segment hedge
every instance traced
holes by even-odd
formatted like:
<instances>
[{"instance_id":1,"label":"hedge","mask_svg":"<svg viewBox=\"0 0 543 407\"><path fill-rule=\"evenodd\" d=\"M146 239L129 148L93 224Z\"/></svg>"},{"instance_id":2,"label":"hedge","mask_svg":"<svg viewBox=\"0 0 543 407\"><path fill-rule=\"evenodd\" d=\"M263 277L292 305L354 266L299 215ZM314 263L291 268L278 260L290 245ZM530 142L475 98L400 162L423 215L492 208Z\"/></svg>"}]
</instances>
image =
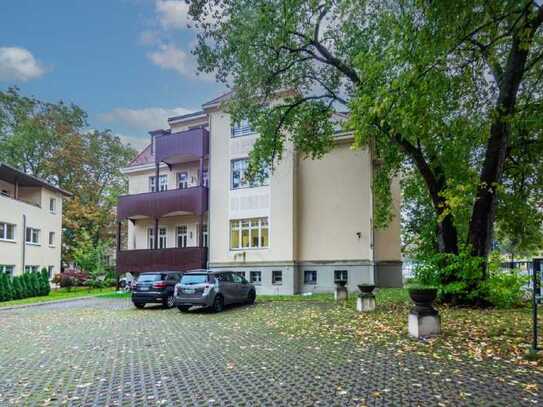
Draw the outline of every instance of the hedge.
<instances>
[{"instance_id":1,"label":"hedge","mask_svg":"<svg viewBox=\"0 0 543 407\"><path fill-rule=\"evenodd\" d=\"M12 277L5 273L0 273L0 302L39 296L47 296L50 292L50 287L47 269L43 268L40 272L31 272Z\"/></svg>"}]
</instances>

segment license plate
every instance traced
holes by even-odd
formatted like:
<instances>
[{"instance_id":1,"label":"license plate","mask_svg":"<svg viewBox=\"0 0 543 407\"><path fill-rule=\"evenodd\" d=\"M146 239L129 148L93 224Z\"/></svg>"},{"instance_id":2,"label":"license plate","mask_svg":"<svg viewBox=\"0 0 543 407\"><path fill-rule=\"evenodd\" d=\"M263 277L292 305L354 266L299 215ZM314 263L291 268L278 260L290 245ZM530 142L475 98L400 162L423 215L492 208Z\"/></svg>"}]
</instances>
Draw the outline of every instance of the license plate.
<instances>
[{"instance_id":1,"label":"license plate","mask_svg":"<svg viewBox=\"0 0 543 407\"><path fill-rule=\"evenodd\" d=\"M148 291L149 289L149 287L140 287L139 290L142 291Z\"/></svg>"},{"instance_id":2,"label":"license plate","mask_svg":"<svg viewBox=\"0 0 543 407\"><path fill-rule=\"evenodd\" d=\"M193 289L184 289L183 292L187 294L192 294L196 291Z\"/></svg>"}]
</instances>

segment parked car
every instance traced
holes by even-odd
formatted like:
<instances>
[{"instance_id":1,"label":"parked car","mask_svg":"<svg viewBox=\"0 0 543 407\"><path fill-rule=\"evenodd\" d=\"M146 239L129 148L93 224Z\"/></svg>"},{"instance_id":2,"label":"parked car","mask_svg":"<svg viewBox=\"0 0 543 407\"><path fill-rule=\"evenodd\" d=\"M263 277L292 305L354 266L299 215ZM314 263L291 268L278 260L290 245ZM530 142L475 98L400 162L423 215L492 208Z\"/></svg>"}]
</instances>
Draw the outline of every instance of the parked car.
<instances>
[{"instance_id":1,"label":"parked car","mask_svg":"<svg viewBox=\"0 0 543 407\"><path fill-rule=\"evenodd\" d=\"M181 312L186 312L193 306L211 307L216 312L221 312L225 305L240 303L253 304L256 298L256 291L254 285L250 284L245 278L231 271L198 270L184 273L180 281L175 288L175 304Z\"/></svg>"},{"instance_id":2,"label":"parked car","mask_svg":"<svg viewBox=\"0 0 543 407\"><path fill-rule=\"evenodd\" d=\"M182 273L165 271L161 272L145 272L140 274L132 287L132 301L136 307L141 309L148 303L161 303L164 308L172 308L174 305L174 293L175 285L179 282Z\"/></svg>"}]
</instances>

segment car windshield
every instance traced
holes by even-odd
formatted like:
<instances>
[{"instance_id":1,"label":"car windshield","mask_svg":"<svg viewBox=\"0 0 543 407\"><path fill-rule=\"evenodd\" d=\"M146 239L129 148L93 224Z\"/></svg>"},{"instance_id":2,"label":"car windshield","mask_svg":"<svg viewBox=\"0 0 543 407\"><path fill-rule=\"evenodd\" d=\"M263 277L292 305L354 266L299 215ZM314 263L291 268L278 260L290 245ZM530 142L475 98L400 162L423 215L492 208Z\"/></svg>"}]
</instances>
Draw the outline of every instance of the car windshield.
<instances>
[{"instance_id":1,"label":"car windshield","mask_svg":"<svg viewBox=\"0 0 543 407\"><path fill-rule=\"evenodd\" d=\"M208 278L207 274L185 274L187 275L183 275L181 280L181 284L188 285L200 284L205 283L208 281L207 276Z\"/></svg>"},{"instance_id":2,"label":"car windshield","mask_svg":"<svg viewBox=\"0 0 543 407\"><path fill-rule=\"evenodd\" d=\"M161 280L161 274L143 274L139 276L137 282L143 283L159 281Z\"/></svg>"}]
</instances>

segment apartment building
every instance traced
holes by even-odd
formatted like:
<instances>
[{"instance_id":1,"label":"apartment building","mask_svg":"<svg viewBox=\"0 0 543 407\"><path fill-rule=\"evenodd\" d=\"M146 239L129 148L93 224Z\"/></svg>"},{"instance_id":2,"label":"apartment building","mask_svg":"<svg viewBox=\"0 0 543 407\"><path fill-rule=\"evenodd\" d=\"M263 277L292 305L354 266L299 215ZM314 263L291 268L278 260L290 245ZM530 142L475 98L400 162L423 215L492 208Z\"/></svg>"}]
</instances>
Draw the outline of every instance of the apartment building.
<instances>
[{"instance_id":1,"label":"apartment building","mask_svg":"<svg viewBox=\"0 0 543 407\"><path fill-rule=\"evenodd\" d=\"M50 278L60 271L61 265L62 224L62 212L63 198L71 194L38 178L31 176L8 165L0 163L0 271L13 276L24 272L37 271L45 267L48 271Z\"/></svg>"},{"instance_id":2,"label":"apartment building","mask_svg":"<svg viewBox=\"0 0 543 407\"><path fill-rule=\"evenodd\" d=\"M151 142L124 171L129 177L129 194L120 198L118 207L119 229L124 219L128 219L128 248L120 248L117 257L118 271L136 273L147 270L186 270L203 267L237 271L256 286L260 294L291 294L303 292L327 292L333 290L338 280L345 280L349 289L354 291L359 283L375 283L381 286L401 286L401 265L399 215L400 195L398 182L392 185L394 200L394 218L389 227L381 231L373 227L372 216L374 203L371 188L373 161L369 150L351 150L352 136L346 133L337 132L334 149L320 160L302 159L291 145L286 146L281 162L263 182L248 181L245 175L250 150L258 136L247 123L233 123L222 106L228 94L204 104L201 112L168 119L169 129L150 132Z\"/></svg>"}]
</instances>

